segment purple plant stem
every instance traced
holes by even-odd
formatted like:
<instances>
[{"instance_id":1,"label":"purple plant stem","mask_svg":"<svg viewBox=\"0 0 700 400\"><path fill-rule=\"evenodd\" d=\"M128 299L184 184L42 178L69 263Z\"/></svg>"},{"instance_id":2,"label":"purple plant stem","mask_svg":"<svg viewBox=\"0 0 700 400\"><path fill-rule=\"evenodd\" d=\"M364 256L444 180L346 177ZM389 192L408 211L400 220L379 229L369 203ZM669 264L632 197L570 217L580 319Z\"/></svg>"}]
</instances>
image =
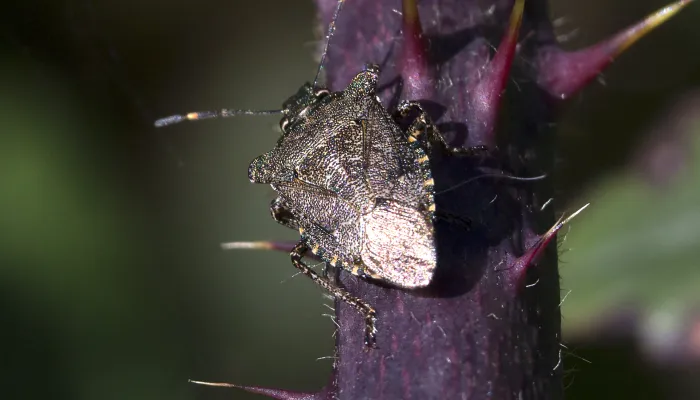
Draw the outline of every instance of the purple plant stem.
<instances>
[{"instance_id":1,"label":"purple plant stem","mask_svg":"<svg viewBox=\"0 0 700 400\"><path fill-rule=\"evenodd\" d=\"M368 301L379 311L378 349L367 351L362 341L363 318L343 303L335 303L339 325L333 394L341 399L556 399L562 397L559 355L560 326L558 274L554 249L541 259L539 266L523 279L524 270L511 272L518 257L525 253L525 243L539 237L534 232L547 230L536 225L537 216L530 212L536 199L546 199L546 184L510 185L496 179L481 178L435 197L439 209L472 222L468 225L438 220L436 229L440 275L437 286L425 294L378 286L342 273L339 281L352 293ZM426 70L423 85L415 74L409 74L403 93L397 85L390 86L381 96L389 109L397 99L422 93L422 99L444 108L444 112L431 115L441 125L458 129L443 129L454 146L495 145L493 126L513 54L492 53L508 30L513 1L494 1L491 8L478 1L422 1L418 3L428 62L427 68L405 56L416 53L415 28L404 37L410 51L406 52L401 39L402 16L392 10L402 10L400 1L351 1L346 4L328 55L327 82L333 90L341 90L365 62L379 62L382 67L382 82L389 84L405 77L404 71ZM431 160L438 193L480 174L479 167L486 165L502 166L496 155L482 159L433 156ZM524 137L505 147L506 153L520 154L521 141L533 152L530 157L537 158L541 128L549 120L547 111L539 115L524 115L529 130L516 132ZM336 1L319 1L322 23L326 24ZM526 174L534 169L518 158L507 168ZM524 93L516 101L541 101ZM551 209L540 218L552 224ZM538 282L528 289L523 285ZM489 64L491 57L500 61ZM551 157L548 148L543 156Z\"/></svg>"},{"instance_id":2,"label":"purple plant stem","mask_svg":"<svg viewBox=\"0 0 700 400\"><path fill-rule=\"evenodd\" d=\"M556 43L544 0L487 0L351 0L344 7L326 59L326 84L333 91L341 90L366 63L379 63L382 70L380 97L390 111L403 99L420 101L451 145L461 147L484 146L489 152L478 157L447 155L435 150L429 156L435 182L437 211L442 215L435 224L438 265L434 282L427 290L413 291L384 287L339 271L337 279L348 291L370 303L378 312L377 349L368 349L363 342L364 319L346 303L336 302L336 359L330 384L318 393L302 393L236 385L230 385L279 399L562 399L562 382L560 293L556 249L552 244L557 232L570 218L554 223L553 207L546 208L553 194L548 181L517 182L492 176L494 170L523 177L538 176L554 169L553 123L557 101L579 91L627 47L692 1L680 0L606 41L577 52L564 52ZM317 0L321 23L327 27L337 4L337 0ZM284 249L284 243L266 243L265 248ZM503 93L510 79L517 81L505 97ZM508 118L503 118L502 104L507 102Z\"/></svg>"}]
</instances>

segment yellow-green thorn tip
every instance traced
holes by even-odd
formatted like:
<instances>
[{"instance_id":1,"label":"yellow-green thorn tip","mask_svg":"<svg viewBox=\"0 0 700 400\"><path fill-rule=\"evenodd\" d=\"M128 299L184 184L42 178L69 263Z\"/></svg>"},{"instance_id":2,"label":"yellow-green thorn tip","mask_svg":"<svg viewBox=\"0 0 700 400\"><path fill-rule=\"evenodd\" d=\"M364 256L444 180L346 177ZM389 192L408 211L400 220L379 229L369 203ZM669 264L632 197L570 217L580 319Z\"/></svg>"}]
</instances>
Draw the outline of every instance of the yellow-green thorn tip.
<instances>
[{"instance_id":1,"label":"yellow-green thorn tip","mask_svg":"<svg viewBox=\"0 0 700 400\"><path fill-rule=\"evenodd\" d=\"M613 60L652 30L675 15L694 0L681 0L667 6L651 14L639 22L621 31L610 38L588 47L580 50L568 52L555 45L547 45L539 48L535 63L538 67L537 78L538 85L552 96L559 99L566 99L579 91L606 68Z\"/></svg>"},{"instance_id":2,"label":"yellow-green thorn tip","mask_svg":"<svg viewBox=\"0 0 700 400\"><path fill-rule=\"evenodd\" d=\"M244 390L248 392L263 395L273 399L284 400L317 400L326 397L321 393L307 393L260 387L239 385L228 383L209 382L192 380L190 379L188 382L200 385L218 387L235 388Z\"/></svg>"},{"instance_id":3,"label":"yellow-green thorn tip","mask_svg":"<svg viewBox=\"0 0 700 400\"><path fill-rule=\"evenodd\" d=\"M613 55L615 57L622 53L628 48L648 33L662 24L695 0L681 0L664 7L649 15L643 20L620 33L611 41L615 48Z\"/></svg>"},{"instance_id":4,"label":"yellow-green thorn tip","mask_svg":"<svg viewBox=\"0 0 700 400\"><path fill-rule=\"evenodd\" d=\"M539 258L560 229L587 208L590 204L590 202L571 214L567 217L562 216L547 232L530 240L525 253L521 256L514 260L510 267L507 271L507 275L514 288L518 288L522 287L522 283L526 274L527 269L531 266L536 263Z\"/></svg>"},{"instance_id":5,"label":"yellow-green thorn tip","mask_svg":"<svg viewBox=\"0 0 700 400\"><path fill-rule=\"evenodd\" d=\"M287 242L283 241L275 242L277 241L239 241L237 242L233 242L221 243L220 245L223 250L270 250L284 252L288 253L292 251L296 243L291 241Z\"/></svg>"},{"instance_id":6,"label":"yellow-green thorn tip","mask_svg":"<svg viewBox=\"0 0 700 400\"><path fill-rule=\"evenodd\" d=\"M543 238L545 238L549 235L552 235L562 228L565 225L578 215L590 205L590 203L587 203L576 211L564 219L563 215L558 222L543 235Z\"/></svg>"},{"instance_id":7,"label":"yellow-green thorn tip","mask_svg":"<svg viewBox=\"0 0 700 400\"><path fill-rule=\"evenodd\" d=\"M274 249L273 243L265 241L251 241L249 242L233 242L221 243L220 247L224 250L246 249L265 250L269 250Z\"/></svg>"},{"instance_id":8,"label":"yellow-green thorn tip","mask_svg":"<svg viewBox=\"0 0 700 400\"><path fill-rule=\"evenodd\" d=\"M228 383L210 382L193 380L188 378L188 382L200 385L209 386L222 387L241 388L241 386L239 385L232 384Z\"/></svg>"}]
</instances>

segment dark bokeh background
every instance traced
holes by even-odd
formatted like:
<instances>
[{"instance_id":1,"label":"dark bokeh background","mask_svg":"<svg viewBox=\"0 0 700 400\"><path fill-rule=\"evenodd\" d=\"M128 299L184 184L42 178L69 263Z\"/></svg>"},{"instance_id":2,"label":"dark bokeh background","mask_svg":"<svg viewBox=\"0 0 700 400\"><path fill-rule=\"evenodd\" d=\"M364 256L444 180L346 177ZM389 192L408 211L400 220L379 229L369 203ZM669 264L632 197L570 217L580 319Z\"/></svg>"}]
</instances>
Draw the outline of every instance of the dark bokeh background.
<instances>
[{"instance_id":1,"label":"dark bokeh background","mask_svg":"<svg viewBox=\"0 0 700 400\"><path fill-rule=\"evenodd\" d=\"M242 118L179 125L157 131L151 121L171 113L223 107L274 108L314 74L314 8L310 1L149 1L36 0L4 5L0 17L0 302L0 397L11 399L254 399L235 390L200 387L187 383L187 378L311 390L324 384L331 368L332 322L325 316L331 303L312 283L295 276L286 254L221 251L218 243L235 240L293 239L295 234L274 223L267 212L272 190L247 182L247 164L275 142L277 118ZM697 137L700 93L700 6L694 5L628 52L596 83L569 103L559 133L558 209L593 202L588 226L586 212L574 223L562 257L563 288L574 287L563 306L570 347L565 352L569 398L699 398L689 365L700 356L697 259L700 231L696 205L700 174L691 153L670 153L661 165L679 165L670 172L656 167L651 182L638 150L649 137ZM613 208L595 214L596 200L612 205L619 189L623 209L652 193L677 192L667 182L686 169L679 196L664 199L666 212L689 210L679 217L691 225L670 244L685 243L680 253L668 248L663 260L685 260L659 263L647 279L666 291L643 302L634 297L595 303L598 285L604 281L610 293L624 293L638 275L622 252L610 265L586 259L609 230L607 215L619 215ZM572 49L598 41L663 5L661 0L587 1L552 1L552 13ZM655 327L679 343L690 340L682 364L671 351L650 356L637 334ZM648 199L622 224L666 217ZM631 175L648 183L644 190L624 192ZM674 131L662 118L691 121ZM597 317L600 310L616 316L612 323ZM630 255L645 246L627 240ZM684 111L670 112L680 101ZM619 262L626 273L613 273ZM653 231L657 225L636 228Z\"/></svg>"}]
</instances>

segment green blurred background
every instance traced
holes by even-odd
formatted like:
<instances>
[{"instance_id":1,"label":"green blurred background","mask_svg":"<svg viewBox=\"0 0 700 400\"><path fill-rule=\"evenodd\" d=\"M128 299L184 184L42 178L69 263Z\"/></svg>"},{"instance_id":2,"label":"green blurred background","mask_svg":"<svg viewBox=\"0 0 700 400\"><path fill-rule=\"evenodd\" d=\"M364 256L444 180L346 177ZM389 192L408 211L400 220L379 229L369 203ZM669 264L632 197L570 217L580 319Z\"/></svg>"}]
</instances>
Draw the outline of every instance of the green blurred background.
<instances>
[{"instance_id":1,"label":"green blurred background","mask_svg":"<svg viewBox=\"0 0 700 400\"><path fill-rule=\"evenodd\" d=\"M310 390L323 386L330 371L333 343L327 298L307 280L295 276L287 255L258 252L223 252L218 243L236 240L293 239L296 235L269 219L270 189L248 183L247 164L275 142L277 118L242 118L186 124L155 131L151 121L170 113L227 107L274 108L314 74L314 8L310 1L149 1L31 1L4 5L0 21L0 125L0 397L10 399L255 399L236 390L199 387L186 382L195 379ZM597 82L570 102L559 125L560 156L555 204L558 210L594 203L573 224L565 242L560 240L566 338L565 357L569 398L698 399L700 388L694 377L700 357L700 165L698 161L700 122L700 6L694 5L630 50L604 74L605 85ZM662 6L661 0L587 1L552 1L552 14L571 49L594 43Z\"/></svg>"}]
</instances>

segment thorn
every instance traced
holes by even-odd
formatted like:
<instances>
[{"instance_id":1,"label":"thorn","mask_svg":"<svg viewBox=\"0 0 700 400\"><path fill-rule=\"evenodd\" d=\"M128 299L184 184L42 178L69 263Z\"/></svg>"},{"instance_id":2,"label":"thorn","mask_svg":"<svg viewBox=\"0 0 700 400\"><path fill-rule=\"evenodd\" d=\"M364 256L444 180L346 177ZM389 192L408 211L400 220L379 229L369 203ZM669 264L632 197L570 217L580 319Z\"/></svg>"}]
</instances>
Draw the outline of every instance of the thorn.
<instances>
[{"instance_id":1,"label":"thorn","mask_svg":"<svg viewBox=\"0 0 700 400\"><path fill-rule=\"evenodd\" d=\"M336 326L339 330L341 328L339 323L338 323L335 315L331 314L323 313L325 314L321 314L321 316L329 318Z\"/></svg>"},{"instance_id":2,"label":"thorn","mask_svg":"<svg viewBox=\"0 0 700 400\"><path fill-rule=\"evenodd\" d=\"M290 253L298 242L284 241L275 242L269 241L242 241L240 242L231 242L221 243L220 245L223 250L237 250L241 249L248 250L269 250L278 251L286 253ZM316 255L309 253L306 257L316 260L321 261L321 258Z\"/></svg>"},{"instance_id":3,"label":"thorn","mask_svg":"<svg viewBox=\"0 0 700 400\"><path fill-rule=\"evenodd\" d=\"M227 383L220 383L191 380L187 381L195 384L207 386L222 387L241 389L251 393L265 395L273 399L284 400L321 400L320 394L316 393L308 393L267 388L252 386L246 386Z\"/></svg>"},{"instance_id":4,"label":"thorn","mask_svg":"<svg viewBox=\"0 0 700 400\"><path fill-rule=\"evenodd\" d=\"M409 99L424 99L432 97L432 92L435 85L433 83L433 72L429 69L426 43L423 38L423 34L417 6L417 0L402 0L402 33L403 39L401 57L399 61L401 68L401 75L403 79L403 92L402 97Z\"/></svg>"},{"instance_id":5,"label":"thorn","mask_svg":"<svg viewBox=\"0 0 700 400\"><path fill-rule=\"evenodd\" d=\"M631 26L606 40L582 50L567 52L554 45L546 46L540 49L537 56L538 76L537 80L540 87L556 98L565 99L571 96L580 90L610 64L613 60L641 38L676 14L694 0L680 0L657 11L636 24Z\"/></svg>"},{"instance_id":6,"label":"thorn","mask_svg":"<svg viewBox=\"0 0 700 400\"><path fill-rule=\"evenodd\" d=\"M530 288L535 286L539 283L540 279L538 278L535 282L531 284L525 285L526 288Z\"/></svg>"},{"instance_id":7,"label":"thorn","mask_svg":"<svg viewBox=\"0 0 700 400\"><path fill-rule=\"evenodd\" d=\"M224 250L236 250L240 249L263 250L273 250L286 252L290 252L296 244L295 242L282 242L260 241L251 241L249 242L233 242L221 243L221 248Z\"/></svg>"},{"instance_id":8,"label":"thorn","mask_svg":"<svg viewBox=\"0 0 700 400\"><path fill-rule=\"evenodd\" d=\"M564 349L568 351L568 353L567 354L573 357L583 361L587 363L588 364L593 364L592 361L589 360L580 356L576 355L573 351L569 351L569 347L565 345L562 343L558 344Z\"/></svg>"},{"instance_id":9,"label":"thorn","mask_svg":"<svg viewBox=\"0 0 700 400\"><path fill-rule=\"evenodd\" d=\"M562 308L561 307L570 294L571 294L572 290L569 290L563 297L560 301L559 305L558 303L558 308Z\"/></svg>"},{"instance_id":10,"label":"thorn","mask_svg":"<svg viewBox=\"0 0 700 400\"><path fill-rule=\"evenodd\" d=\"M554 199L552 198L550 198L541 206L540 211L544 211L544 210Z\"/></svg>"},{"instance_id":11,"label":"thorn","mask_svg":"<svg viewBox=\"0 0 700 400\"><path fill-rule=\"evenodd\" d=\"M519 282L525 275L526 270L538 260L548 245L556 235L559 230L590 205L590 202L576 211L566 218L562 217L544 234L537 239L533 245L528 248L526 252L513 263L512 267L508 269L512 278L510 282Z\"/></svg>"},{"instance_id":12,"label":"thorn","mask_svg":"<svg viewBox=\"0 0 700 400\"><path fill-rule=\"evenodd\" d=\"M509 78L512 63L518 42L518 36L523 16L525 0L516 0L511 13L508 29L500 44L493 58L486 66L478 83L469 91L470 103L467 118L470 137L485 138L484 142L494 143L495 123L498 115L501 95L504 90Z\"/></svg>"},{"instance_id":13,"label":"thorn","mask_svg":"<svg viewBox=\"0 0 700 400\"><path fill-rule=\"evenodd\" d=\"M563 350L559 349L558 354L558 360L556 364L553 368L552 371L556 371L560 366L562 362L562 351Z\"/></svg>"}]
</instances>

